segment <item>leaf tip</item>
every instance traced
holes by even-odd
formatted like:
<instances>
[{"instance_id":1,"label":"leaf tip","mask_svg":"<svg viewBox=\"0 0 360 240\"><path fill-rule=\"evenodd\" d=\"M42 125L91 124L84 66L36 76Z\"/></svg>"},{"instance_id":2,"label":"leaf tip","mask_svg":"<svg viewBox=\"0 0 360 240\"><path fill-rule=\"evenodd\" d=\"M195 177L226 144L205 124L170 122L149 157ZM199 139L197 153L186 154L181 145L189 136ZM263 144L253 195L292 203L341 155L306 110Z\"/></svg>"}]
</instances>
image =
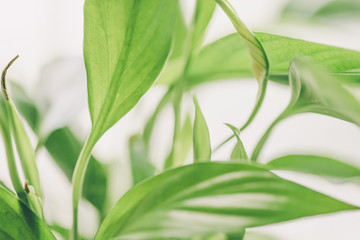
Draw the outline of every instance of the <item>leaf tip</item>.
<instances>
[{"instance_id":1,"label":"leaf tip","mask_svg":"<svg viewBox=\"0 0 360 240\"><path fill-rule=\"evenodd\" d=\"M6 86L6 77L7 71L10 67L16 60L18 57L19 59L19 55L17 55L7 64L2 72L1 77L1 84L2 90L7 100L9 100L9 98Z\"/></svg>"}]
</instances>

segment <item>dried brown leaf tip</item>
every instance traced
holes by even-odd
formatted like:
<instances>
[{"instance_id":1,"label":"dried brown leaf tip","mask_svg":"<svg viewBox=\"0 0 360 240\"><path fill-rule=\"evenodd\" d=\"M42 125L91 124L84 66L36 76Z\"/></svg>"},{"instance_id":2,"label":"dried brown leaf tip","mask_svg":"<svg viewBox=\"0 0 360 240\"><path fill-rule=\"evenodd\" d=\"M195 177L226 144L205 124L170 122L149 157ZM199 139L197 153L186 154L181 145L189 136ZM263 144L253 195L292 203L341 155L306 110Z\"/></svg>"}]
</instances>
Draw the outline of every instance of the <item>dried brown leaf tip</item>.
<instances>
[{"instance_id":1,"label":"dried brown leaf tip","mask_svg":"<svg viewBox=\"0 0 360 240\"><path fill-rule=\"evenodd\" d=\"M7 64L2 72L1 77L1 84L3 92L7 100L9 100L9 98L6 86L6 77L7 71L10 67L15 61L19 56L20 55L17 55Z\"/></svg>"}]
</instances>

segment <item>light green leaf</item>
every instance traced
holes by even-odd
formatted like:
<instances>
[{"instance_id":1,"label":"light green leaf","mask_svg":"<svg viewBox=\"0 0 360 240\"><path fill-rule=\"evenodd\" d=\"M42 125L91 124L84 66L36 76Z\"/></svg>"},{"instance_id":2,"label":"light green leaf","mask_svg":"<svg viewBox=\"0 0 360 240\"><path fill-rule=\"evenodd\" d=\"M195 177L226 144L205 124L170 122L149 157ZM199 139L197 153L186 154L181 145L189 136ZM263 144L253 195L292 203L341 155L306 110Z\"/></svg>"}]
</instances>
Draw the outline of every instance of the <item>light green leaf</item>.
<instances>
[{"instance_id":1,"label":"light green leaf","mask_svg":"<svg viewBox=\"0 0 360 240\"><path fill-rule=\"evenodd\" d=\"M129 140L129 145L130 159L132 174L132 179L133 185L135 185L147 178L148 178L154 175L155 169L153 165L152 165L148 156L147 146L146 145L144 141L140 136L136 135L133 135Z\"/></svg>"},{"instance_id":2,"label":"light green leaf","mask_svg":"<svg viewBox=\"0 0 360 240\"><path fill-rule=\"evenodd\" d=\"M241 130L245 129L252 121L255 117L262 104L265 95L268 78L269 68L269 63L267 55L261 43L258 39L246 26L240 19L235 10L227 0L215 0L228 16L238 33L243 37L248 48L250 55L252 59L252 71L259 84L259 88L254 108L250 116L246 122L241 128Z\"/></svg>"},{"instance_id":3,"label":"light green leaf","mask_svg":"<svg viewBox=\"0 0 360 240\"><path fill-rule=\"evenodd\" d=\"M326 4L320 8L314 13L314 17L338 17L342 18L347 17L359 17L360 9L360 2L357 0L333 0Z\"/></svg>"},{"instance_id":4,"label":"light green leaf","mask_svg":"<svg viewBox=\"0 0 360 240\"><path fill-rule=\"evenodd\" d=\"M260 226L315 215L331 213L344 210L354 210L358 208L289 181L280 178L265 169L240 163L218 162L205 162L186 166L167 171L148 180L138 185L123 196L109 213L101 225L95 239L168 239L172 237L183 238L190 237L197 234L207 234L219 232L230 233L236 233L243 232L242 228Z\"/></svg>"},{"instance_id":5,"label":"light green leaf","mask_svg":"<svg viewBox=\"0 0 360 240\"><path fill-rule=\"evenodd\" d=\"M183 14L181 10L180 3L180 1L178 1L178 6L176 9L176 21L175 26L173 30L173 41L172 50L171 54L170 59L174 59L183 56L186 42L186 38L188 33L188 29L185 22Z\"/></svg>"},{"instance_id":6,"label":"light green leaf","mask_svg":"<svg viewBox=\"0 0 360 240\"><path fill-rule=\"evenodd\" d=\"M360 126L360 103L343 85L340 81L329 74L320 66L317 65L302 58L295 58L291 63L289 72L290 76L290 82L292 89L292 96L289 105L279 117L273 122L257 145L252 155L251 159L255 161L258 157L261 150L267 139L275 126L284 119L290 116L297 114L309 112L322 114L348 121Z\"/></svg>"},{"instance_id":7,"label":"light green leaf","mask_svg":"<svg viewBox=\"0 0 360 240\"><path fill-rule=\"evenodd\" d=\"M234 126L230 124L226 124L233 132L237 139L237 142L232 152L230 159L231 160L239 161L239 160L246 163L249 163L249 159L247 153L243 144L240 137L240 133L239 129Z\"/></svg>"},{"instance_id":8,"label":"light green leaf","mask_svg":"<svg viewBox=\"0 0 360 240\"><path fill-rule=\"evenodd\" d=\"M276 238L272 236L266 234L266 235L261 233L255 232L248 232L248 230L245 234L244 240L281 240L278 238Z\"/></svg>"},{"instance_id":9,"label":"light green leaf","mask_svg":"<svg viewBox=\"0 0 360 240\"><path fill-rule=\"evenodd\" d=\"M56 240L46 224L35 215L31 210L12 194L6 190L0 187L0 239L11 239L42 240Z\"/></svg>"},{"instance_id":10,"label":"light green leaf","mask_svg":"<svg viewBox=\"0 0 360 240\"><path fill-rule=\"evenodd\" d=\"M264 48L269 61L269 79L278 82L288 84L288 71L291 60L296 56L306 56L310 58L315 62L323 65L332 73L346 82L360 82L360 52L321 44L282 36L265 33L255 33ZM197 56L195 56L190 67L188 78L188 88L205 82L233 78L248 78L252 76L251 69L251 60L245 43L241 41L239 34L231 34L205 46Z\"/></svg>"},{"instance_id":11,"label":"light green leaf","mask_svg":"<svg viewBox=\"0 0 360 240\"><path fill-rule=\"evenodd\" d=\"M206 31L206 29L213 15L216 6L216 2L213 0L197 0L195 9L194 18L193 23L194 21L193 32L193 50L197 50L202 45L204 36Z\"/></svg>"},{"instance_id":12,"label":"light green leaf","mask_svg":"<svg viewBox=\"0 0 360 240\"><path fill-rule=\"evenodd\" d=\"M95 135L99 137L128 112L137 103L140 98L150 87L160 72L166 60L170 50L173 27L175 20L175 11L177 4L177 0L155 0L151 1L145 0L133 1L129 0L117 1L113 0L109 1L86 0L85 4L84 37L84 56L88 79L88 93L89 107Z\"/></svg>"},{"instance_id":13,"label":"light green leaf","mask_svg":"<svg viewBox=\"0 0 360 240\"><path fill-rule=\"evenodd\" d=\"M331 158L319 156L311 155L286 155L272 160L266 164L270 169L275 170L285 170L294 171L312 174L329 178L334 178L340 180L350 180L353 178L360 178L360 169L344 162Z\"/></svg>"},{"instance_id":14,"label":"light green leaf","mask_svg":"<svg viewBox=\"0 0 360 240\"><path fill-rule=\"evenodd\" d=\"M203 115L197 100L195 96L194 97L195 111L195 115L193 131L193 146L194 158L194 162L197 162L210 161L211 157L211 147L209 131L206 121Z\"/></svg>"}]
</instances>

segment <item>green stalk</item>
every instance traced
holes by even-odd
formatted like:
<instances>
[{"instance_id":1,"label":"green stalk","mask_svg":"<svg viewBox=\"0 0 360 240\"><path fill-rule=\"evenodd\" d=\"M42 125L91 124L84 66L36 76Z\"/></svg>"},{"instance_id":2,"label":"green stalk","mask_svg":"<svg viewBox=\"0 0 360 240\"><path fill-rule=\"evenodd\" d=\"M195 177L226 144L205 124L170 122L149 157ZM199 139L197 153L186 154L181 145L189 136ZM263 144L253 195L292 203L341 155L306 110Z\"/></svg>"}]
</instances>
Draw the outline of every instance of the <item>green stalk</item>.
<instances>
[{"instance_id":1,"label":"green stalk","mask_svg":"<svg viewBox=\"0 0 360 240\"><path fill-rule=\"evenodd\" d=\"M78 240L78 211L79 201L82 195L83 184L86 171L90 158L91 153L93 148L97 142L98 138L92 130L84 145L77 161L74 171L72 180L73 186L72 196L73 200L73 236L72 240Z\"/></svg>"}]
</instances>

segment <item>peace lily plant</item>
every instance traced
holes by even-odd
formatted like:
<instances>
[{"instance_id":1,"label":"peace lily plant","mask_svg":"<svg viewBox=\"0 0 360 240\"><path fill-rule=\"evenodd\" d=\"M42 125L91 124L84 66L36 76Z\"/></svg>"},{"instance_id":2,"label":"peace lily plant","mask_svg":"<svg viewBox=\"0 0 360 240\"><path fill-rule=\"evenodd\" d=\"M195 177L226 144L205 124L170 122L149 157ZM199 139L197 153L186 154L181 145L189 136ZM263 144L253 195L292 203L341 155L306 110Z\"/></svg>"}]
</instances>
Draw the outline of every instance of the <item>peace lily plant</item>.
<instances>
[{"instance_id":1,"label":"peace lily plant","mask_svg":"<svg viewBox=\"0 0 360 240\"><path fill-rule=\"evenodd\" d=\"M94 239L248 239L246 229L305 217L344 211L359 211L359 206L352 205L277 176L272 170L287 170L312 174L323 177L348 181L360 176L360 169L338 160L323 156L303 155L288 155L262 163L257 162L264 145L280 121L293 115L310 112L327 115L360 126L360 102L347 87L360 82L360 52L266 33L255 33L248 29L227 0L197 0L195 10L190 25L185 24L178 0L86 0L84 8L84 58L87 76L88 103L92 127L84 145L68 127L56 128L49 132L41 131L42 118L34 101L18 86L7 87L6 74L17 57L5 67L1 75L0 130L4 143L12 186L0 185L0 239L55 239L54 233L66 239L86 239L78 233L79 215L78 209L80 197L88 200L97 210L102 221ZM235 136L237 143L227 159L220 161L211 161L211 154L217 148L211 149L209 129L197 98L193 96L195 116L181 117L182 98L193 88L203 83L235 77L240 78L254 77L258 83L258 94L251 114L246 122L239 127L227 124L232 133L219 148ZM106 207L107 189L110 180L103 164L91 155L93 148L102 136L134 107L155 82L159 84L168 85L168 89L144 127L144 131L129 140L129 149L134 186L110 208ZM68 229L46 221L43 211L41 185L35 159L35 153L24 127L23 118L40 140L37 149L44 147L72 182L73 216L73 229ZM242 142L241 133L251 124L262 104L268 80L288 85L292 95L288 106L271 125L260 140L252 154L248 154ZM148 155L153 127L163 108L170 104L174 112L174 128L171 151L164 161L162 173L156 172ZM217 5L224 11L231 21L236 32L204 46L203 41L205 32ZM192 145L193 149L193 164L183 165ZM20 180L20 175L24 175L26 182ZM20 159L19 163L15 161L16 153Z\"/></svg>"}]
</instances>

